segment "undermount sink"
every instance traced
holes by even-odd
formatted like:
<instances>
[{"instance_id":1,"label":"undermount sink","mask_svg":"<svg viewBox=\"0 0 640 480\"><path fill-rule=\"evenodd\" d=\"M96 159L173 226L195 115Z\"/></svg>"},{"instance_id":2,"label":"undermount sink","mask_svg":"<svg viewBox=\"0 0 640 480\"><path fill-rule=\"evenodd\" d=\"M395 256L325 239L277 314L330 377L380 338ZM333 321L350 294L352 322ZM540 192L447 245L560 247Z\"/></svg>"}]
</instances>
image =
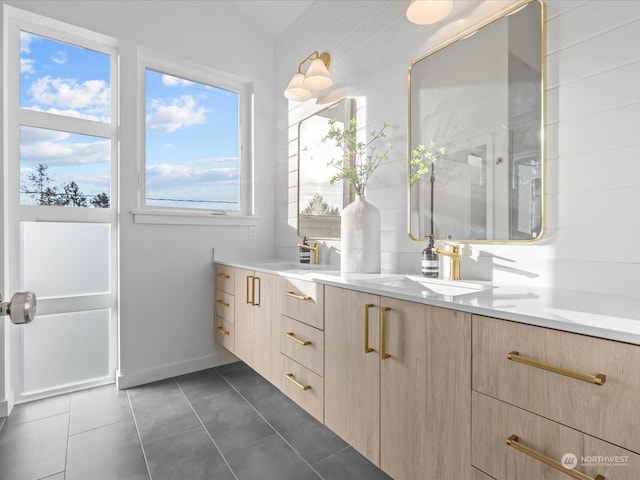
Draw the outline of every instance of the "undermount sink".
<instances>
[{"instance_id":1,"label":"undermount sink","mask_svg":"<svg viewBox=\"0 0 640 480\"><path fill-rule=\"evenodd\" d=\"M419 289L424 297L432 294L451 296L460 296L492 289L493 285L489 282L477 281L462 281L423 277L415 275L395 275L366 280L367 283L372 283L382 286L410 290L414 290Z\"/></svg>"}]
</instances>

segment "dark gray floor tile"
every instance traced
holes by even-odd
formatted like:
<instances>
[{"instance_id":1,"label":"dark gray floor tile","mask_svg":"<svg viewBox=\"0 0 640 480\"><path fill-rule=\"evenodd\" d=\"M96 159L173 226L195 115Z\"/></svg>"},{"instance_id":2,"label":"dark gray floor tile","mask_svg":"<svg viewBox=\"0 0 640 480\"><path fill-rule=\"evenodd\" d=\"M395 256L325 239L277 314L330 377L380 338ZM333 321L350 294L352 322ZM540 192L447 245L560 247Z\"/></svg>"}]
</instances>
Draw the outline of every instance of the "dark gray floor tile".
<instances>
[{"instance_id":1,"label":"dark gray floor tile","mask_svg":"<svg viewBox=\"0 0 640 480\"><path fill-rule=\"evenodd\" d=\"M251 403L254 404L264 398L275 393L281 393L278 389L243 362L239 362L227 365L218 368L218 370L231 385L243 396Z\"/></svg>"},{"instance_id":2,"label":"dark gray floor tile","mask_svg":"<svg viewBox=\"0 0 640 480\"><path fill-rule=\"evenodd\" d=\"M60 472L60 473L50 476L45 477L38 480L65 480L65 474L64 472Z\"/></svg>"},{"instance_id":3,"label":"dark gray floor tile","mask_svg":"<svg viewBox=\"0 0 640 480\"><path fill-rule=\"evenodd\" d=\"M347 444L338 436L322 424L283 394L274 394L261 399L255 407L282 437L306 460L312 464L345 448Z\"/></svg>"},{"instance_id":4,"label":"dark gray floor tile","mask_svg":"<svg viewBox=\"0 0 640 480\"><path fill-rule=\"evenodd\" d=\"M12 426L31 421L45 418L65 413L69 413L70 409L70 403L71 395L67 394L16 405L13 408L11 413L7 419L5 427Z\"/></svg>"},{"instance_id":5,"label":"dark gray floor tile","mask_svg":"<svg viewBox=\"0 0 640 480\"><path fill-rule=\"evenodd\" d=\"M227 382L214 368L201 371L174 378L187 397L191 402L202 400L216 394L231 390L231 386Z\"/></svg>"},{"instance_id":6,"label":"dark gray floor tile","mask_svg":"<svg viewBox=\"0 0 640 480\"><path fill-rule=\"evenodd\" d=\"M120 422L84 432L69 437L69 443L67 461L66 480L86 480L90 479L101 480L148 480L149 477L133 419Z\"/></svg>"},{"instance_id":7,"label":"dark gray floor tile","mask_svg":"<svg viewBox=\"0 0 640 480\"><path fill-rule=\"evenodd\" d=\"M130 389L129 394L135 418L139 429L143 444L161 438L172 436L200 425L199 421L189 403L175 381L165 381Z\"/></svg>"},{"instance_id":8,"label":"dark gray floor tile","mask_svg":"<svg viewBox=\"0 0 640 480\"><path fill-rule=\"evenodd\" d=\"M174 480L178 479L199 480L233 480L234 478L229 468L202 426L182 433L174 437L170 437L154 441L145 446L145 451L150 472L153 480Z\"/></svg>"},{"instance_id":9,"label":"dark gray floor tile","mask_svg":"<svg viewBox=\"0 0 640 480\"><path fill-rule=\"evenodd\" d=\"M132 418L132 414L128 396L126 391L118 390L115 385L109 385L73 393L71 403L71 410L70 433L71 435L84 431L118 422Z\"/></svg>"},{"instance_id":10,"label":"dark gray floor tile","mask_svg":"<svg viewBox=\"0 0 640 480\"><path fill-rule=\"evenodd\" d=\"M14 480L27 479L31 480L46 477L64 470L67 450L67 442L69 419L69 414L66 413L12 426L5 426L0 432L0 461L2 478Z\"/></svg>"},{"instance_id":11,"label":"dark gray floor tile","mask_svg":"<svg viewBox=\"0 0 640 480\"><path fill-rule=\"evenodd\" d=\"M225 454L235 449L264 438L273 434L273 430L237 392L231 390L192 404L195 410L222 453Z\"/></svg>"},{"instance_id":12,"label":"dark gray floor tile","mask_svg":"<svg viewBox=\"0 0 640 480\"><path fill-rule=\"evenodd\" d=\"M393 480L354 449L349 447L317 463L313 464L314 468L318 471L324 480L333 480L337 479L344 480L360 480L364 479L371 480Z\"/></svg>"},{"instance_id":13,"label":"dark gray floor tile","mask_svg":"<svg viewBox=\"0 0 640 480\"><path fill-rule=\"evenodd\" d=\"M238 449L226 456L230 466L239 480L319 480L318 476L309 465L302 460L278 435L273 435L260 441ZM361 480L367 477L361 477Z\"/></svg>"}]
</instances>

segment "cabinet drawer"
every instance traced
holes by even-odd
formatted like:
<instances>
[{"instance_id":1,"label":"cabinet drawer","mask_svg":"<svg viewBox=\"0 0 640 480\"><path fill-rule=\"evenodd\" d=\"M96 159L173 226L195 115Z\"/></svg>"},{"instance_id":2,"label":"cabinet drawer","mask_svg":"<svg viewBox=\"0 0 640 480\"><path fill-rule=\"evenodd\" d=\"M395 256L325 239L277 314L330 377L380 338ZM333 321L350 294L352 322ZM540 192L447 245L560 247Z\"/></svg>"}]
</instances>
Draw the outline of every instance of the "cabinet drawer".
<instances>
[{"instance_id":1,"label":"cabinet drawer","mask_svg":"<svg viewBox=\"0 0 640 480\"><path fill-rule=\"evenodd\" d=\"M234 351L234 325L220 317L216 316L214 323L214 340L220 344L228 350L233 353Z\"/></svg>"},{"instance_id":2,"label":"cabinet drawer","mask_svg":"<svg viewBox=\"0 0 640 480\"><path fill-rule=\"evenodd\" d=\"M640 393L640 347L581 335L484 317L473 316L473 389L621 446L635 452L640 452L640 416L637 412ZM537 362L533 365L521 363L527 359L568 370L561 374L542 368ZM604 382L600 385L586 381L599 374L605 375ZM565 375L574 372L586 375L582 380ZM518 356L508 355L517 351Z\"/></svg>"},{"instance_id":3,"label":"cabinet drawer","mask_svg":"<svg viewBox=\"0 0 640 480\"><path fill-rule=\"evenodd\" d=\"M281 356L282 364L281 391L299 405L319 421L324 423L324 379L283 354Z\"/></svg>"},{"instance_id":4,"label":"cabinet drawer","mask_svg":"<svg viewBox=\"0 0 640 480\"><path fill-rule=\"evenodd\" d=\"M282 313L287 316L322 330L324 327L324 285L318 284L312 282L283 277L281 282L282 294Z\"/></svg>"},{"instance_id":5,"label":"cabinet drawer","mask_svg":"<svg viewBox=\"0 0 640 480\"><path fill-rule=\"evenodd\" d=\"M235 300L234 296L219 290L216 290L215 311L215 315L221 317L230 323L234 323Z\"/></svg>"},{"instance_id":6,"label":"cabinet drawer","mask_svg":"<svg viewBox=\"0 0 640 480\"><path fill-rule=\"evenodd\" d=\"M528 480L532 479L559 480L566 480L570 478L567 472L563 470L562 464L591 478L601 475L606 479L626 480L637 479L640 474L640 455L611 444L482 394L472 392L473 419L472 432L472 464L498 480ZM544 463L541 459L533 457L531 453L540 453L560 465L558 470ZM508 445L507 441L513 435L517 436L517 444ZM512 445L519 445L533 452L527 454Z\"/></svg>"},{"instance_id":7,"label":"cabinet drawer","mask_svg":"<svg viewBox=\"0 0 640 480\"><path fill-rule=\"evenodd\" d=\"M297 321L282 314L281 319L281 352L320 376L324 376L324 332L308 325Z\"/></svg>"},{"instance_id":8,"label":"cabinet drawer","mask_svg":"<svg viewBox=\"0 0 640 480\"><path fill-rule=\"evenodd\" d=\"M234 278L235 268L228 266L220 264L214 264L214 281L217 289L230 294L234 294Z\"/></svg>"}]
</instances>

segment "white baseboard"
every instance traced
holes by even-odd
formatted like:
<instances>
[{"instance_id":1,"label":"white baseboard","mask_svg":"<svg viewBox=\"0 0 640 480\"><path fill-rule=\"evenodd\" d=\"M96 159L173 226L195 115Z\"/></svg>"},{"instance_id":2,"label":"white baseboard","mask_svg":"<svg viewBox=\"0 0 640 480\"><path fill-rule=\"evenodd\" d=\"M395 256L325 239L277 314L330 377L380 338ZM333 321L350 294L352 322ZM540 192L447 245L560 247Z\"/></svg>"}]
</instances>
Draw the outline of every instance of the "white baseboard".
<instances>
[{"instance_id":1,"label":"white baseboard","mask_svg":"<svg viewBox=\"0 0 640 480\"><path fill-rule=\"evenodd\" d=\"M4 417L8 417L14 405L13 391L11 391L10 394L7 399L0 400L0 418Z\"/></svg>"},{"instance_id":2,"label":"white baseboard","mask_svg":"<svg viewBox=\"0 0 640 480\"><path fill-rule=\"evenodd\" d=\"M222 350L211 355L196 358L176 363L166 364L150 369L123 374L119 369L116 375L117 388L121 390L161 380L194 372L238 361L238 358L226 350Z\"/></svg>"}]
</instances>

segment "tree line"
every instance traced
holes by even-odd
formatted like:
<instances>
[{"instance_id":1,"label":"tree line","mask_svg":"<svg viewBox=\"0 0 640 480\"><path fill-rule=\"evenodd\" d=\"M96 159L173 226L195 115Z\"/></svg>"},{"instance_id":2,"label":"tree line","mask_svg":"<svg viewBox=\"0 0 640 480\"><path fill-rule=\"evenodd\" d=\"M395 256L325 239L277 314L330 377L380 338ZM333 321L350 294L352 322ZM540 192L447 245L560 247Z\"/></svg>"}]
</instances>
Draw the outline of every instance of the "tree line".
<instances>
[{"instance_id":1,"label":"tree line","mask_svg":"<svg viewBox=\"0 0 640 480\"><path fill-rule=\"evenodd\" d=\"M27 176L28 185L21 185L21 192L29 195L36 205L47 205L81 207L110 208L110 199L107 193L102 192L96 195L86 195L81 192L78 185L74 180L68 183L64 183L60 186L52 185L53 180L48 173L48 165L39 163L35 170Z\"/></svg>"}]
</instances>

